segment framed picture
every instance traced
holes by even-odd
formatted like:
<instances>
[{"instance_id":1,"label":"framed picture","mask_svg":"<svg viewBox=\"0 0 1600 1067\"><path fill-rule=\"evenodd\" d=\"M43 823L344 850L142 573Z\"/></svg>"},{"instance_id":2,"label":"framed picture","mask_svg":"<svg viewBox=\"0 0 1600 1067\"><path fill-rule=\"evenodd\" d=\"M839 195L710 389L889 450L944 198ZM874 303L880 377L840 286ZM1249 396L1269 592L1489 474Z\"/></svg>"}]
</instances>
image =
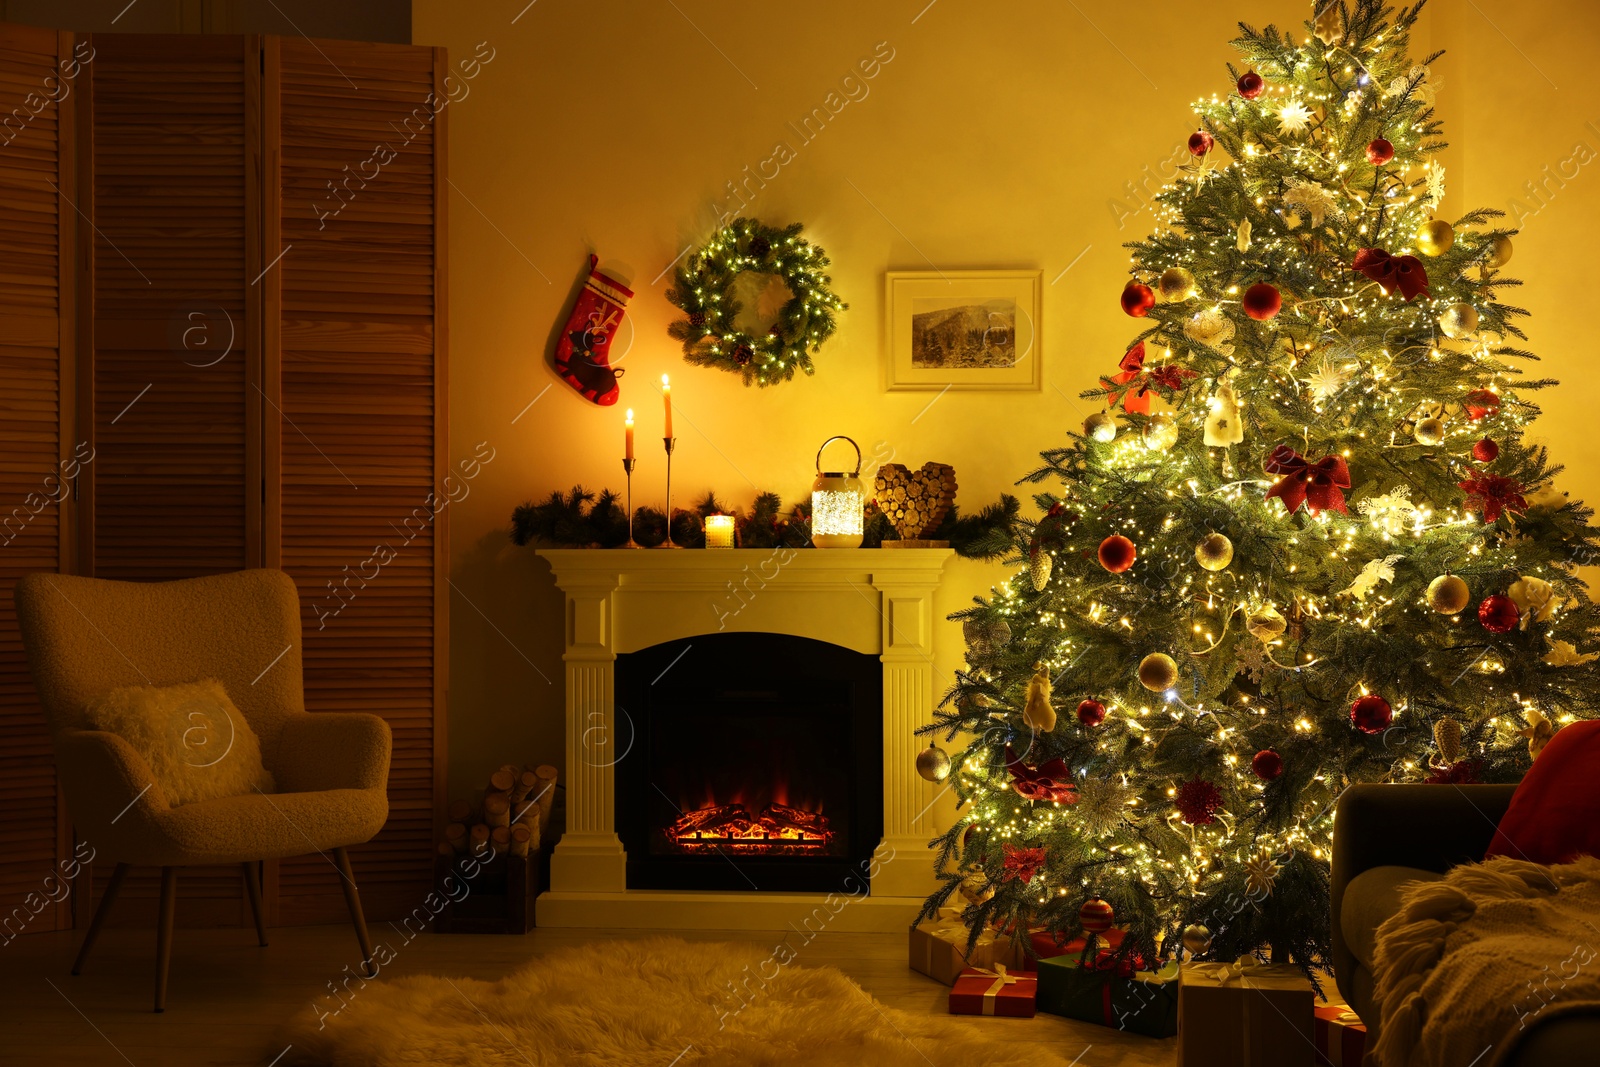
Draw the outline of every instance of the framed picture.
<instances>
[{"instance_id":1,"label":"framed picture","mask_svg":"<svg viewBox=\"0 0 1600 1067\"><path fill-rule=\"evenodd\" d=\"M886 278L888 344L887 387L890 391L963 389L1039 390L1042 382L1039 328L1042 294L1042 270L980 270L888 272Z\"/></svg>"}]
</instances>

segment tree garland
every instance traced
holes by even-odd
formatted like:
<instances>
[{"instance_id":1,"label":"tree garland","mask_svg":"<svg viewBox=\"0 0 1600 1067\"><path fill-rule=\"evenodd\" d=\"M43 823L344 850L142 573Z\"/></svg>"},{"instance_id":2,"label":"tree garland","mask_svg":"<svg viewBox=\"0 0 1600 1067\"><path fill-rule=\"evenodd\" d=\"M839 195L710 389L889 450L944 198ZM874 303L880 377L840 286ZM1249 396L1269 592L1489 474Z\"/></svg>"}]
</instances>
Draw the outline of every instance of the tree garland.
<instances>
[{"instance_id":1,"label":"tree garland","mask_svg":"<svg viewBox=\"0 0 1600 1067\"><path fill-rule=\"evenodd\" d=\"M669 334L682 342L687 363L739 373L745 383L763 387L792 379L796 370L814 374L811 356L835 330L834 312L848 308L829 288L828 258L823 250L801 238L802 224L795 223L781 229L742 217L716 232L704 247L691 254L676 273L674 287L666 293L669 301L687 313L687 318L670 324ZM733 326L742 307L729 293L729 286L744 271L780 277L792 294L768 334L757 337Z\"/></svg>"}]
</instances>

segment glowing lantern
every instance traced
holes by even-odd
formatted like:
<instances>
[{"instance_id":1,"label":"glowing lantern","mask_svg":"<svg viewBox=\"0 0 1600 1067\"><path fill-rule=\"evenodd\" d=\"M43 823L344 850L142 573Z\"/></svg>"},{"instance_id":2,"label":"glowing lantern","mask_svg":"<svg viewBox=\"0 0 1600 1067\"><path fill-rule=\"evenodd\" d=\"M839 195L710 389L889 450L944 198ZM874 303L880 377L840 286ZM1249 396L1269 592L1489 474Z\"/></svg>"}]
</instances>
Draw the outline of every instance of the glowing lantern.
<instances>
[{"instance_id":1,"label":"glowing lantern","mask_svg":"<svg viewBox=\"0 0 1600 1067\"><path fill-rule=\"evenodd\" d=\"M864 491L859 477L861 458L859 446L849 437L838 435L825 440L816 455L817 476L813 484L812 501L812 543L819 548L856 548L862 544L864 519ZM853 472L824 472L821 467L821 457L828 444L841 440L849 443L856 452L856 464Z\"/></svg>"}]
</instances>

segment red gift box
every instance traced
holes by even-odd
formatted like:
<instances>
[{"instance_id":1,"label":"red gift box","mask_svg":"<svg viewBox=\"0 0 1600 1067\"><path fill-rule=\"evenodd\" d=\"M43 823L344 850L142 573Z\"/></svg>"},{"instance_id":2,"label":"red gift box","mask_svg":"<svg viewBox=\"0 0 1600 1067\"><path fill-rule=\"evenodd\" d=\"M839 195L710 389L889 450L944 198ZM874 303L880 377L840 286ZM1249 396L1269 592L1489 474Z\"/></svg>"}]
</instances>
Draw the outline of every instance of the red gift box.
<instances>
[{"instance_id":1,"label":"red gift box","mask_svg":"<svg viewBox=\"0 0 1600 1067\"><path fill-rule=\"evenodd\" d=\"M1317 1050L1318 1067L1360 1067L1365 1048L1367 1029L1358 1015L1345 1004L1332 1003L1314 1008L1314 1038Z\"/></svg>"},{"instance_id":2,"label":"red gift box","mask_svg":"<svg viewBox=\"0 0 1600 1067\"><path fill-rule=\"evenodd\" d=\"M957 979L949 994L949 1013L960 1014L1030 1018L1036 1014L1037 976L1034 972L1009 972L1003 963L990 968L966 968Z\"/></svg>"}]
</instances>

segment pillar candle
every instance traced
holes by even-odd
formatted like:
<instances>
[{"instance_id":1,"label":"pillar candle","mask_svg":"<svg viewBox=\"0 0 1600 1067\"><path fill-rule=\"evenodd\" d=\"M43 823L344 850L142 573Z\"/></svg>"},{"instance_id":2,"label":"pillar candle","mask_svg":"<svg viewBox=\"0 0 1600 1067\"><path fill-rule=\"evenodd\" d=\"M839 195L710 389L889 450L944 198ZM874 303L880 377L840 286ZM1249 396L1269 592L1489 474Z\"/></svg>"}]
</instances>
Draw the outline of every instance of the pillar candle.
<instances>
[{"instance_id":1,"label":"pillar candle","mask_svg":"<svg viewBox=\"0 0 1600 1067\"><path fill-rule=\"evenodd\" d=\"M664 437L668 439L673 438L672 401L668 375L662 374L662 390L664 401L665 420L664 425Z\"/></svg>"},{"instance_id":2,"label":"pillar candle","mask_svg":"<svg viewBox=\"0 0 1600 1067\"><path fill-rule=\"evenodd\" d=\"M635 457L634 419L632 409L627 409L625 423L625 458L632 461Z\"/></svg>"},{"instance_id":3,"label":"pillar candle","mask_svg":"<svg viewBox=\"0 0 1600 1067\"><path fill-rule=\"evenodd\" d=\"M712 515L705 518L706 548L733 548L736 521L732 515Z\"/></svg>"}]
</instances>

